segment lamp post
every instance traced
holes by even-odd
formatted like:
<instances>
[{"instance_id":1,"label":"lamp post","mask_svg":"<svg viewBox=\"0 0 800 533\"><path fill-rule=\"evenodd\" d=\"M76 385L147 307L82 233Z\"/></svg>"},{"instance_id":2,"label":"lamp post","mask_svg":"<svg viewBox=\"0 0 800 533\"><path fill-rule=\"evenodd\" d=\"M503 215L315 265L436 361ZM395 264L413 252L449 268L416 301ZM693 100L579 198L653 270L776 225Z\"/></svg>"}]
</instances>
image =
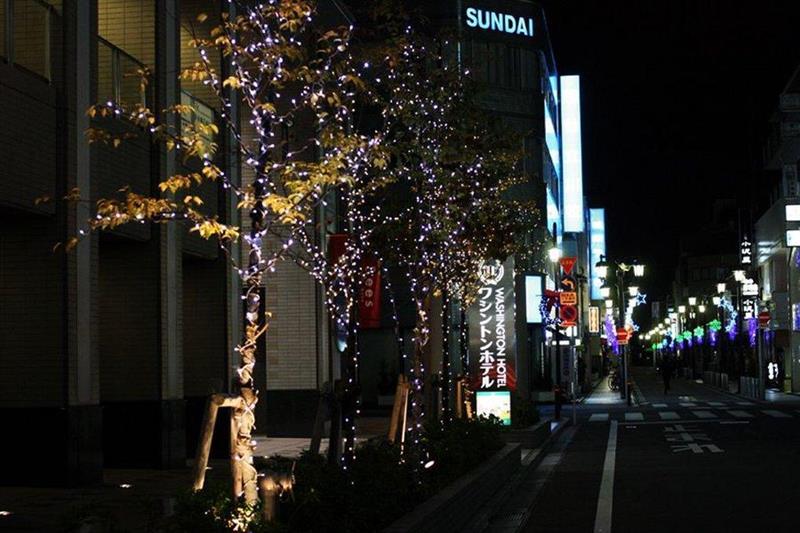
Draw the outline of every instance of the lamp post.
<instances>
[{"instance_id":1,"label":"lamp post","mask_svg":"<svg viewBox=\"0 0 800 533\"><path fill-rule=\"evenodd\" d=\"M640 263L635 260L630 264L607 261L605 256L601 255L600 260L595 266L596 272L603 281L600 289L601 295L608 302L611 295L611 286L608 282L610 269L614 271L615 276L616 294L619 306L618 327L625 327L625 315L626 305L625 296L627 291L632 297L638 294L639 286L634 280L626 290L625 281L626 274L632 271L634 278L640 278L644 276L645 265ZM622 399L627 399L629 404L631 400L628 382L629 370L629 347L627 343L622 350L621 359L621 385L620 390Z\"/></svg>"},{"instance_id":2,"label":"lamp post","mask_svg":"<svg viewBox=\"0 0 800 533\"><path fill-rule=\"evenodd\" d=\"M554 401L556 418L560 418L561 402L561 378L563 371L561 357L560 333L558 324L554 324L553 331L553 336L556 348L556 378L554 386ZM559 264L562 254L557 244L557 227L554 222L552 229L552 245L548 252L548 258L553 264L554 280L557 285L559 282L559 277L560 269Z\"/></svg>"}]
</instances>

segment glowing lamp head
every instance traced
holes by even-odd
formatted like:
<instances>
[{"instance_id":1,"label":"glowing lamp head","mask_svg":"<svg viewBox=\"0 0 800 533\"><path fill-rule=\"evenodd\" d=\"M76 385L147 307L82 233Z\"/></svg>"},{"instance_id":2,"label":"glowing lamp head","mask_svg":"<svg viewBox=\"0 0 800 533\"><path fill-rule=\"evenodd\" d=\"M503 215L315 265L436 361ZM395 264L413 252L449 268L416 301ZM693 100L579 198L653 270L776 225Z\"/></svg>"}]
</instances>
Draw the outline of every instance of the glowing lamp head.
<instances>
[{"instance_id":1,"label":"glowing lamp head","mask_svg":"<svg viewBox=\"0 0 800 533\"><path fill-rule=\"evenodd\" d=\"M700 304L698 307L698 311L701 313L705 313L706 309L706 307L704 304Z\"/></svg>"},{"instance_id":2,"label":"glowing lamp head","mask_svg":"<svg viewBox=\"0 0 800 533\"><path fill-rule=\"evenodd\" d=\"M733 273L734 278L737 282L742 283L746 280L746 274L744 270L734 270Z\"/></svg>"},{"instance_id":3,"label":"glowing lamp head","mask_svg":"<svg viewBox=\"0 0 800 533\"><path fill-rule=\"evenodd\" d=\"M720 294L724 294L726 290L726 284L723 282L721 282L717 284L717 293Z\"/></svg>"},{"instance_id":4,"label":"glowing lamp head","mask_svg":"<svg viewBox=\"0 0 800 533\"><path fill-rule=\"evenodd\" d=\"M695 297L689 297L688 300L689 305L691 306L695 306L697 303L697 298Z\"/></svg>"},{"instance_id":5,"label":"glowing lamp head","mask_svg":"<svg viewBox=\"0 0 800 533\"><path fill-rule=\"evenodd\" d=\"M638 293L639 289L639 287L635 285L632 285L628 287L628 292L631 297L635 297Z\"/></svg>"},{"instance_id":6,"label":"glowing lamp head","mask_svg":"<svg viewBox=\"0 0 800 533\"><path fill-rule=\"evenodd\" d=\"M609 299L611 292L611 287L605 283L603 283L599 289L601 297L605 299Z\"/></svg>"},{"instance_id":7,"label":"glowing lamp head","mask_svg":"<svg viewBox=\"0 0 800 533\"><path fill-rule=\"evenodd\" d=\"M665 318L664 320L664 324L670 324L670 320L669 318Z\"/></svg>"},{"instance_id":8,"label":"glowing lamp head","mask_svg":"<svg viewBox=\"0 0 800 533\"><path fill-rule=\"evenodd\" d=\"M633 268L634 276L638 278L640 278L644 276L645 265L644 264L634 263Z\"/></svg>"},{"instance_id":9,"label":"glowing lamp head","mask_svg":"<svg viewBox=\"0 0 800 533\"><path fill-rule=\"evenodd\" d=\"M613 301L609 299L605 300L605 308L608 309L612 309L613 307Z\"/></svg>"},{"instance_id":10,"label":"glowing lamp head","mask_svg":"<svg viewBox=\"0 0 800 533\"><path fill-rule=\"evenodd\" d=\"M600 261L596 263L595 268L596 273L598 277L603 278L608 278L608 264L605 260L605 256L601 255L600 257Z\"/></svg>"},{"instance_id":11,"label":"glowing lamp head","mask_svg":"<svg viewBox=\"0 0 800 533\"><path fill-rule=\"evenodd\" d=\"M562 251L556 246L552 246L548 251L548 256L550 261L554 263L556 263L560 260L562 255Z\"/></svg>"},{"instance_id":12,"label":"glowing lamp head","mask_svg":"<svg viewBox=\"0 0 800 533\"><path fill-rule=\"evenodd\" d=\"M719 306L721 302L721 298L718 296L714 296L712 299L712 301L715 306Z\"/></svg>"},{"instance_id":13,"label":"glowing lamp head","mask_svg":"<svg viewBox=\"0 0 800 533\"><path fill-rule=\"evenodd\" d=\"M686 306L684 305L680 305L678 308L678 312L682 314L685 314L686 312Z\"/></svg>"}]
</instances>

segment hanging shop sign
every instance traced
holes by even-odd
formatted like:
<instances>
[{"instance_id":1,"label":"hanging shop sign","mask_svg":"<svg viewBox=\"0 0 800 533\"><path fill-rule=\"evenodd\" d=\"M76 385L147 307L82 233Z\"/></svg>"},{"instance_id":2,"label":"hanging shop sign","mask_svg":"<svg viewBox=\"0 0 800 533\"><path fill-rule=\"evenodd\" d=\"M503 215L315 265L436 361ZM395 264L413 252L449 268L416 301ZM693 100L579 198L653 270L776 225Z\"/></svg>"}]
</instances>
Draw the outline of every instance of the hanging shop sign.
<instances>
[{"instance_id":1,"label":"hanging shop sign","mask_svg":"<svg viewBox=\"0 0 800 533\"><path fill-rule=\"evenodd\" d=\"M589 334L600 334L600 311L599 307L595 306L589 306Z\"/></svg>"},{"instance_id":2,"label":"hanging shop sign","mask_svg":"<svg viewBox=\"0 0 800 533\"><path fill-rule=\"evenodd\" d=\"M758 286L752 279L748 279L742 286L741 291L742 296L757 296L759 291Z\"/></svg>"},{"instance_id":3,"label":"hanging shop sign","mask_svg":"<svg viewBox=\"0 0 800 533\"><path fill-rule=\"evenodd\" d=\"M491 261L484 262L480 267L479 278L480 284L476 300L468 311L469 326L469 349L474 388L478 390L506 389L516 390L516 346L515 323L514 266L513 258L509 257L505 262Z\"/></svg>"},{"instance_id":4,"label":"hanging shop sign","mask_svg":"<svg viewBox=\"0 0 800 533\"><path fill-rule=\"evenodd\" d=\"M748 239L746 235L742 241L740 245L740 264L745 265L752 265L752 243Z\"/></svg>"},{"instance_id":5,"label":"hanging shop sign","mask_svg":"<svg viewBox=\"0 0 800 533\"><path fill-rule=\"evenodd\" d=\"M742 298L742 307L743 317L746 319L750 319L755 317L756 311L756 298Z\"/></svg>"},{"instance_id":6,"label":"hanging shop sign","mask_svg":"<svg viewBox=\"0 0 800 533\"><path fill-rule=\"evenodd\" d=\"M380 264L376 259L364 259L362 262L362 268L364 272L364 277L361 286L359 302L359 324L361 328L370 329L380 328L381 275Z\"/></svg>"}]
</instances>

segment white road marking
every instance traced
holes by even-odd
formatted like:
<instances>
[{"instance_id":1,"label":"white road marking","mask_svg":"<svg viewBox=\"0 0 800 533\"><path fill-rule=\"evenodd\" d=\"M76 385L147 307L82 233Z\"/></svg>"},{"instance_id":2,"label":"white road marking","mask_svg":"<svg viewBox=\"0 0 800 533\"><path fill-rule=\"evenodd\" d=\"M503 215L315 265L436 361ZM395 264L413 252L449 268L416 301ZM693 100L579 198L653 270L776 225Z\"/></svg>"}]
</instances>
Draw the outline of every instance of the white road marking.
<instances>
[{"instance_id":1,"label":"white road marking","mask_svg":"<svg viewBox=\"0 0 800 533\"><path fill-rule=\"evenodd\" d=\"M594 529L594 533L610 533L612 521L613 495L616 455L618 425L616 420L611 420L609 434L603 468L603 472L600 489L598 495Z\"/></svg>"},{"instance_id":2,"label":"white road marking","mask_svg":"<svg viewBox=\"0 0 800 533\"><path fill-rule=\"evenodd\" d=\"M603 422L608 421L609 417L609 413L594 413L596 414L592 414L589 418L589 422Z\"/></svg>"},{"instance_id":3,"label":"white road marking","mask_svg":"<svg viewBox=\"0 0 800 533\"><path fill-rule=\"evenodd\" d=\"M687 451L691 451L695 454L700 454L704 453L704 449L706 449L712 453L723 453L724 451L717 446L713 444L706 444L688 443L684 445L672 445L672 449L673 453L677 453Z\"/></svg>"},{"instance_id":4,"label":"white road marking","mask_svg":"<svg viewBox=\"0 0 800 533\"><path fill-rule=\"evenodd\" d=\"M710 411L704 410L694 410L690 412L695 416L699 418L709 419L712 418L718 418L716 414Z\"/></svg>"},{"instance_id":5,"label":"white road marking","mask_svg":"<svg viewBox=\"0 0 800 533\"><path fill-rule=\"evenodd\" d=\"M753 418L752 414L748 412L740 410L729 410L728 413L737 418Z\"/></svg>"},{"instance_id":6,"label":"white road marking","mask_svg":"<svg viewBox=\"0 0 800 533\"><path fill-rule=\"evenodd\" d=\"M788 414L784 412L776 410L762 410L761 412L775 418L791 418L791 415Z\"/></svg>"},{"instance_id":7,"label":"white road marking","mask_svg":"<svg viewBox=\"0 0 800 533\"><path fill-rule=\"evenodd\" d=\"M655 403L651 405L652 407L657 409L666 408L668 404L664 403Z\"/></svg>"},{"instance_id":8,"label":"white road marking","mask_svg":"<svg viewBox=\"0 0 800 533\"><path fill-rule=\"evenodd\" d=\"M690 402L683 402L678 404L682 407L696 407L697 405L696 403Z\"/></svg>"},{"instance_id":9,"label":"white road marking","mask_svg":"<svg viewBox=\"0 0 800 533\"><path fill-rule=\"evenodd\" d=\"M679 413L677 413L673 411L662 411L658 413L661 419L666 420L676 420L680 418L678 414Z\"/></svg>"},{"instance_id":10,"label":"white road marking","mask_svg":"<svg viewBox=\"0 0 800 533\"><path fill-rule=\"evenodd\" d=\"M751 406L755 405L754 403L745 401L740 401L735 403L738 405L743 406Z\"/></svg>"},{"instance_id":11,"label":"white road marking","mask_svg":"<svg viewBox=\"0 0 800 533\"><path fill-rule=\"evenodd\" d=\"M626 412L625 415L625 420L628 421L643 421L644 419L643 413L639 412Z\"/></svg>"},{"instance_id":12,"label":"white road marking","mask_svg":"<svg viewBox=\"0 0 800 533\"><path fill-rule=\"evenodd\" d=\"M707 402L709 406L718 407L722 407L726 405L725 402L712 401L708 401L710 402Z\"/></svg>"}]
</instances>

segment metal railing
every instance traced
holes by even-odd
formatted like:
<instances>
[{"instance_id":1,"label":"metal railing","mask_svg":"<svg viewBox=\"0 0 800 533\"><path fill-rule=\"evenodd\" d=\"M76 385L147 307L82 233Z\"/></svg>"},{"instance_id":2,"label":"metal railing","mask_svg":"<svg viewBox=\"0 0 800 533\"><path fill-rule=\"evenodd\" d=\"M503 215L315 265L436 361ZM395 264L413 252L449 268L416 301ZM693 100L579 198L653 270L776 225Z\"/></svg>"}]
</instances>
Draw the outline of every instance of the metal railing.
<instances>
[{"instance_id":1,"label":"metal railing","mask_svg":"<svg viewBox=\"0 0 800 533\"><path fill-rule=\"evenodd\" d=\"M0 0L0 18L4 22L0 27L0 42L2 56L10 63L17 65L44 78L49 81L51 77L51 30L56 12L52 5L42 0Z\"/></svg>"},{"instance_id":2,"label":"metal railing","mask_svg":"<svg viewBox=\"0 0 800 533\"><path fill-rule=\"evenodd\" d=\"M142 79L147 71L147 67L135 58L110 42L98 36L97 92L98 102L112 101L122 104L143 104L149 107L149 85L143 83Z\"/></svg>"}]
</instances>

